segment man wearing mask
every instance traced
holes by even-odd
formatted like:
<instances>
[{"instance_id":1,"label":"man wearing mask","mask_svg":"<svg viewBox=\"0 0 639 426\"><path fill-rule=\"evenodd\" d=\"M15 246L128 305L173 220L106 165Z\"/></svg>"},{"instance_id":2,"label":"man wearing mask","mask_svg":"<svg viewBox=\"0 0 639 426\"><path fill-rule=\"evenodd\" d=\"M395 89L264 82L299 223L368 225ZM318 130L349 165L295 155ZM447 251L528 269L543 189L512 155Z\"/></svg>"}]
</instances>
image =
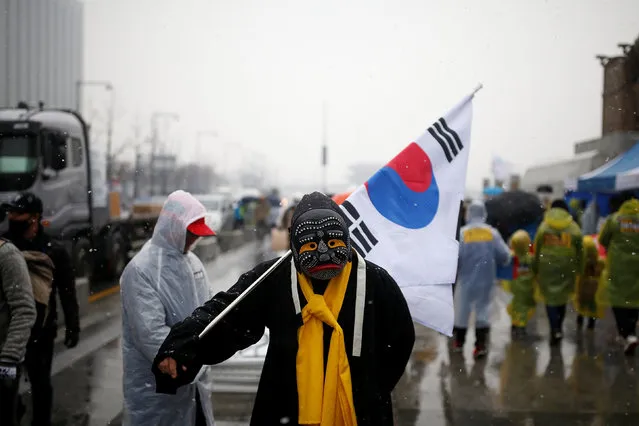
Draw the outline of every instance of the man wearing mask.
<instances>
[{"instance_id":1,"label":"man wearing mask","mask_svg":"<svg viewBox=\"0 0 639 426\"><path fill-rule=\"evenodd\" d=\"M24 364L31 384L33 407L33 426L46 426L51 424L52 400L51 368L52 364L54 343L57 333L57 311L56 294L59 295L64 315L66 331L64 344L69 348L75 347L79 339L79 309L76 295L75 276L71 260L65 249L45 234L41 221L43 210L42 201L32 193L22 193L13 202L2 205L8 213L9 230L5 237L9 240L21 251L33 251L45 253L54 264L53 280L47 312L40 330L32 330Z\"/></svg>"},{"instance_id":2,"label":"man wearing mask","mask_svg":"<svg viewBox=\"0 0 639 426\"><path fill-rule=\"evenodd\" d=\"M192 311L211 297L207 275L201 261L191 251L198 238L216 235L205 223L205 207L190 194L183 191L177 191L170 194L161 211L151 239L125 268L120 281L123 322L122 348L123 352L125 423L134 426L213 425L213 414L210 390L206 388L208 368L201 370L199 376L173 396L156 394L152 385L154 378L151 369L153 359L172 326L187 317Z\"/></svg>"},{"instance_id":3,"label":"man wearing mask","mask_svg":"<svg viewBox=\"0 0 639 426\"><path fill-rule=\"evenodd\" d=\"M352 247L348 227L339 207L326 195L316 192L304 196L297 205L292 220L290 239L293 259L283 263L200 341L198 334L277 260L266 261L241 276L236 284L227 291L219 293L185 319L174 326L159 351L153 366L158 392L181 394L183 384L189 383L202 365L220 363L260 340L268 326L270 341L251 418L251 425L335 425L383 426L394 424L391 393L404 372L414 344L415 332L407 304L398 285L384 269L364 260Z\"/></svg>"},{"instance_id":4,"label":"man wearing mask","mask_svg":"<svg viewBox=\"0 0 639 426\"><path fill-rule=\"evenodd\" d=\"M21 375L21 364L23 360L31 330L36 318L36 313L30 278L25 260L22 255L13 244L5 240L0 240L0 420L3 425L18 426L17 412L19 397L19 383Z\"/></svg>"}]
</instances>

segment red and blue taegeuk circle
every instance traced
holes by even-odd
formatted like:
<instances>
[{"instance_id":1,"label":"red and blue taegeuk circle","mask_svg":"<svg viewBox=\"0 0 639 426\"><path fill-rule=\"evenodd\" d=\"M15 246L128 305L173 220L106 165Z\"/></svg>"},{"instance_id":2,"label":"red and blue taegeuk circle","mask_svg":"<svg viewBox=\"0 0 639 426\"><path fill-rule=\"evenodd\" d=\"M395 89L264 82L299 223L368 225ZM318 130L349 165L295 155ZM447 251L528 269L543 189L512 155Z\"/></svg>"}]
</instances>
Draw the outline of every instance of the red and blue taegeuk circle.
<instances>
[{"instance_id":1,"label":"red and blue taegeuk circle","mask_svg":"<svg viewBox=\"0 0 639 426\"><path fill-rule=\"evenodd\" d=\"M423 149L413 142L373 176L368 181L365 185L371 202L381 215L393 223L408 229L419 229L428 226L432 221L437 213L439 202L439 191L430 159Z\"/></svg>"}]
</instances>

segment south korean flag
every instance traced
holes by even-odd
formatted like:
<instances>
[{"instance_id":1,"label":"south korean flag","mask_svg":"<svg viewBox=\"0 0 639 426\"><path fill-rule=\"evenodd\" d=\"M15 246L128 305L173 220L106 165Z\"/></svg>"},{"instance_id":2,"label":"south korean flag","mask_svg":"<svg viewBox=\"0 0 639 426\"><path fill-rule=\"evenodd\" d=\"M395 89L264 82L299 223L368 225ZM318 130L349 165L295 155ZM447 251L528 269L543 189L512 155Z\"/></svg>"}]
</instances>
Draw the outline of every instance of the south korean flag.
<instances>
[{"instance_id":1,"label":"south korean flag","mask_svg":"<svg viewBox=\"0 0 639 426\"><path fill-rule=\"evenodd\" d=\"M410 144L363 185L356 189L341 206L347 218L354 248L366 259L385 268L401 287L415 321L448 335L452 335L453 319L452 284L456 277L458 253L457 228L460 204L464 196L472 120L472 101L475 91L460 102L446 114L436 120L420 138Z\"/></svg>"}]
</instances>

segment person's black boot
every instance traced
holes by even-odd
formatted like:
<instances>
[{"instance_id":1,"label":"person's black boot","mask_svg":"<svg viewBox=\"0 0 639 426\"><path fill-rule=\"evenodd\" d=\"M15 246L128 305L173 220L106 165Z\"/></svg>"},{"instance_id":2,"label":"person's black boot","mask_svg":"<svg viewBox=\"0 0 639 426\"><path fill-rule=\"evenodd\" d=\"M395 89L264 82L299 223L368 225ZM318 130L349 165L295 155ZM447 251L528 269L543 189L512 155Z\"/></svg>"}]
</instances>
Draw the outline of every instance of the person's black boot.
<instances>
[{"instance_id":1,"label":"person's black boot","mask_svg":"<svg viewBox=\"0 0 639 426\"><path fill-rule=\"evenodd\" d=\"M452 351L456 353L462 353L465 341L467 329L466 328L454 327L453 334Z\"/></svg>"},{"instance_id":2,"label":"person's black boot","mask_svg":"<svg viewBox=\"0 0 639 426\"><path fill-rule=\"evenodd\" d=\"M587 329L591 331L595 329L596 323L596 318L591 317L591 318L588 319Z\"/></svg>"},{"instance_id":3,"label":"person's black boot","mask_svg":"<svg viewBox=\"0 0 639 426\"><path fill-rule=\"evenodd\" d=\"M490 328L488 327L484 327L480 328L476 328L476 337L475 348L473 353L474 359L479 359L485 357L488 353L488 340Z\"/></svg>"},{"instance_id":4,"label":"person's black boot","mask_svg":"<svg viewBox=\"0 0 639 426\"><path fill-rule=\"evenodd\" d=\"M584 318L582 315L578 315L576 321L578 331L579 330L581 330L583 326L584 322Z\"/></svg>"},{"instance_id":5,"label":"person's black boot","mask_svg":"<svg viewBox=\"0 0 639 426\"><path fill-rule=\"evenodd\" d=\"M559 330L551 330L551 334L550 343L551 346L555 346L559 344L563 338L563 333Z\"/></svg>"},{"instance_id":6,"label":"person's black boot","mask_svg":"<svg viewBox=\"0 0 639 426\"><path fill-rule=\"evenodd\" d=\"M526 331L525 327L520 327L512 325L511 330L511 338L514 340L520 339L526 336Z\"/></svg>"}]
</instances>

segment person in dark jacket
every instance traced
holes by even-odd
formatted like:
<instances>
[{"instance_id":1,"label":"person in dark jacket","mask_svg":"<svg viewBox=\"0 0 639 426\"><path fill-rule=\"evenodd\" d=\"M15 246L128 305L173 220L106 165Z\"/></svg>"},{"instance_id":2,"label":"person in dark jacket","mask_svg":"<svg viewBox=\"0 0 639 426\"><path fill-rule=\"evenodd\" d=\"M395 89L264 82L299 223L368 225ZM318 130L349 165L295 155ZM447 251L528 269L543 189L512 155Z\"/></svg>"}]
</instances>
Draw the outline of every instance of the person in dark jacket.
<instances>
[{"instance_id":1,"label":"person in dark jacket","mask_svg":"<svg viewBox=\"0 0 639 426\"><path fill-rule=\"evenodd\" d=\"M297 206L292 220L291 233L292 260L281 265L201 340L197 335L276 261L264 262L242 276L227 292L219 293L183 321L174 326L156 356L153 368L158 393L174 393L179 386L189 383L202 365L223 362L237 352L258 342L268 326L270 340L251 419L251 425L299 424L366 425L393 425L391 393L404 372L414 344L415 332L407 304L398 285L384 269L365 260L352 249L347 225L338 206L326 195L316 192L304 197Z\"/></svg>"},{"instance_id":2,"label":"person in dark jacket","mask_svg":"<svg viewBox=\"0 0 639 426\"><path fill-rule=\"evenodd\" d=\"M40 329L33 329L27 348L25 366L31 385L33 406L33 425L46 426L51 424L52 398L51 371L54 343L57 332L57 311L56 294L59 295L64 315L66 329L65 344L68 348L76 347L79 339L79 310L76 294L74 271L71 260L65 249L46 235L40 222L43 211L42 201L32 193L22 193L14 201L2 206L8 211L9 230L5 237L9 240L21 251L39 251L44 253L52 260L54 267L52 289L46 317L41 321L36 320L36 324L42 324ZM41 316L46 313L42 311L37 314Z\"/></svg>"}]
</instances>

